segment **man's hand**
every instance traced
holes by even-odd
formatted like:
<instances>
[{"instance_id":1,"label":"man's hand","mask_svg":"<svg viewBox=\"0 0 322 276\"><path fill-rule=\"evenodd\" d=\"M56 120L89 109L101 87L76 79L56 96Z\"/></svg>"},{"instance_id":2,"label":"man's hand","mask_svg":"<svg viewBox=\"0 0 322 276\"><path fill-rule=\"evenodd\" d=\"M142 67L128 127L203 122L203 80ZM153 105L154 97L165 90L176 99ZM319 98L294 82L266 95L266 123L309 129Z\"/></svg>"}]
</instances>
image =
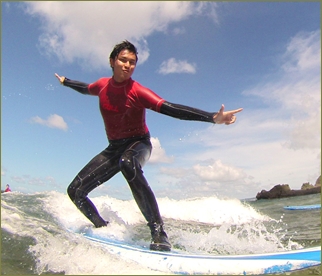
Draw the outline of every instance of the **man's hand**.
<instances>
[{"instance_id":1,"label":"man's hand","mask_svg":"<svg viewBox=\"0 0 322 276\"><path fill-rule=\"evenodd\" d=\"M65 79L65 77L63 76L59 76L56 72L55 75L62 85L63 85L63 83Z\"/></svg>"},{"instance_id":2,"label":"man's hand","mask_svg":"<svg viewBox=\"0 0 322 276\"><path fill-rule=\"evenodd\" d=\"M216 124L221 124L225 123L227 125L234 123L236 121L236 117L234 114L242 111L243 109L244 108L240 108L235 110L229 111L224 112L224 106L223 103L219 111L216 115L213 116L213 119Z\"/></svg>"}]
</instances>

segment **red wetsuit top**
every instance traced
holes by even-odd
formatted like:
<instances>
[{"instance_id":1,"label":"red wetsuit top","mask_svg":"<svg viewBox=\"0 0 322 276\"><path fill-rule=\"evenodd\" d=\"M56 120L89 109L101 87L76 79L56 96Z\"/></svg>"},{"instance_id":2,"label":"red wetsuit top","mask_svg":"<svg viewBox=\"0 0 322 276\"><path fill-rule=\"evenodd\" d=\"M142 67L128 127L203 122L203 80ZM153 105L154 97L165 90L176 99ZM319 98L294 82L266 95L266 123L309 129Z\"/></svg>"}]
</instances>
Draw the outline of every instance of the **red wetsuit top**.
<instances>
[{"instance_id":1,"label":"red wetsuit top","mask_svg":"<svg viewBox=\"0 0 322 276\"><path fill-rule=\"evenodd\" d=\"M149 109L172 117L184 120L193 120L213 123L213 117L217 112L208 112L198 109L178 104L174 104L166 101L151 90L143 86L131 78L123 83L116 83L112 77L104 77L93 83L89 84L65 78L63 85L67 86L83 94L95 95L99 97L100 110L103 118L108 139L111 140L116 140L142 136L149 132L145 118L145 109Z\"/></svg>"},{"instance_id":2,"label":"red wetsuit top","mask_svg":"<svg viewBox=\"0 0 322 276\"><path fill-rule=\"evenodd\" d=\"M159 112L162 104L165 100L160 97L148 88L144 87L137 82L130 79L122 83L115 82L113 78L104 77L88 85L89 94L98 96L100 109L104 122L107 135L109 140L113 140L146 135L149 131L146 123L145 114L145 109L150 109Z\"/></svg>"}]
</instances>

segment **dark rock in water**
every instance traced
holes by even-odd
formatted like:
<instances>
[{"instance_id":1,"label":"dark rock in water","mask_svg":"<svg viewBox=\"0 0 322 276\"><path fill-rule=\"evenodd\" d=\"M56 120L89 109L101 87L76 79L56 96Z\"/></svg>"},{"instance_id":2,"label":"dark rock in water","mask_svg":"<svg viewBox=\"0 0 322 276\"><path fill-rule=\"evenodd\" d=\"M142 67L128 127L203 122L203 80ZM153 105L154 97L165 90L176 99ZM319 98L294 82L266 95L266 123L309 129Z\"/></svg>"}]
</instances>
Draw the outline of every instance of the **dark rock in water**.
<instances>
[{"instance_id":1,"label":"dark rock in water","mask_svg":"<svg viewBox=\"0 0 322 276\"><path fill-rule=\"evenodd\" d=\"M316 181L315 185L313 185L309 183L303 183L303 184L300 190L291 190L288 184L279 184L275 186L269 191L263 190L256 195L256 199L270 199L288 197L300 196L305 195L321 193L321 184L320 180L321 176L320 175Z\"/></svg>"},{"instance_id":2,"label":"dark rock in water","mask_svg":"<svg viewBox=\"0 0 322 276\"><path fill-rule=\"evenodd\" d=\"M314 186L309 184L310 186L306 185L304 185L308 183L305 183L300 190L291 190L288 184L277 185L275 186L270 190L269 191L263 190L261 192L257 193L256 198L257 200L262 199L273 199L277 198L290 197L306 195L312 194L321 193L321 186Z\"/></svg>"},{"instance_id":3,"label":"dark rock in water","mask_svg":"<svg viewBox=\"0 0 322 276\"><path fill-rule=\"evenodd\" d=\"M301 190L305 190L310 189L315 187L315 186L309 183L303 183L301 189Z\"/></svg>"}]
</instances>

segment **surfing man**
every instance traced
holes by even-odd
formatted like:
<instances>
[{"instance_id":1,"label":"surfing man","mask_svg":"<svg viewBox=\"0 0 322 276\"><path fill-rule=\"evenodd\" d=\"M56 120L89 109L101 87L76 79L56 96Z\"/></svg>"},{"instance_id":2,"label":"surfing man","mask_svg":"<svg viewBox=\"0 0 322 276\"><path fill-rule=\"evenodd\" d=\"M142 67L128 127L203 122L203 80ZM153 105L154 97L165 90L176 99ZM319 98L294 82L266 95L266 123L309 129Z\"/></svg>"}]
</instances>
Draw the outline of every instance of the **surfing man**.
<instances>
[{"instance_id":1,"label":"surfing man","mask_svg":"<svg viewBox=\"0 0 322 276\"><path fill-rule=\"evenodd\" d=\"M134 81L131 77L135 70L138 59L136 46L126 40L115 46L110 55L109 60L113 73L112 77L104 77L90 84L77 81L55 74L62 85L69 87L83 94L97 96L99 97L100 110L104 123L109 144L107 148L94 157L77 175L67 189L68 195L80 211L97 227L106 226L108 222L103 219L94 205L88 197L89 193L98 186L107 181L117 173L121 172L127 181L137 205L145 218L151 231L152 241L150 245L150 250L170 251L171 245L163 228L163 223L154 194L143 174L142 168L149 159L152 148L149 131L145 119L145 110L149 109L179 119L200 121L218 124L232 124L236 121L235 113L242 112L242 108L231 111L224 111L223 104L218 112L209 112L186 106L168 102L149 89Z\"/></svg>"}]
</instances>

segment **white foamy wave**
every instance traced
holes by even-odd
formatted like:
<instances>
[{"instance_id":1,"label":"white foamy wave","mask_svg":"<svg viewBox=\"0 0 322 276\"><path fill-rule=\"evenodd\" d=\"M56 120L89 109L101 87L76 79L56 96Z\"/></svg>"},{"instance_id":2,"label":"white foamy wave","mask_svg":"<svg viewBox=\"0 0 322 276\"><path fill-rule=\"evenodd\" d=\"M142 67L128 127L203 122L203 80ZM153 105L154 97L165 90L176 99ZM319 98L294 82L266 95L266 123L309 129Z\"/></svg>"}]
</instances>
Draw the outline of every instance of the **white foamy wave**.
<instances>
[{"instance_id":1,"label":"white foamy wave","mask_svg":"<svg viewBox=\"0 0 322 276\"><path fill-rule=\"evenodd\" d=\"M102 247L95 245L81 236L70 233L69 235L62 235L58 237L51 236L47 237L46 242L40 242L35 245L30 247L30 252L32 252L37 259L37 273L40 274L49 270L55 272L64 272L65 275L118 275L122 274L127 275L146 275L161 274L158 272L138 264L135 262L130 260L126 260L117 255L111 254Z\"/></svg>"},{"instance_id":2,"label":"white foamy wave","mask_svg":"<svg viewBox=\"0 0 322 276\"><path fill-rule=\"evenodd\" d=\"M201 198L196 198L181 200L177 200L166 198L162 198L158 199L159 208L162 217L178 220L188 221L192 221L217 225L221 225L225 223L238 224L248 223L254 220L259 221L270 220L267 216L261 214L253 208L236 199L220 199L216 197L205 197ZM114 222L130 224L143 223L144 219L134 200L120 200L106 196L96 197L91 199L104 219ZM48 212L49 211L62 221L64 225L81 221L88 221L76 208L67 196L63 194L55 192L50 192L49 197L43 200L47 203ZM65 213L64 218L60 218L62 213Z\"/></svg>"},{"instance_id":3,"label":"white foamy wave","mask_svg":"<svg viewBox=\"0 0 322 276\"><path fill-rule=\"evenodd\" d=\"M170 218L178 220L192 221L217 225L221 225L225 223L238 224L248 223L254 220L264 221L270 218L261 214L251 207L244 204L240 201L236 199L220 199L216 197L204 197L202 198L197 198L181 200L176 200L165 198L159 199L159 207L161 212L164 217Z\"/></svg>"},{"instance_id":4,"label":"white foamy wave","mask_svg":"<svg viewBox=\"0 0 322 276\"><path fill-rule=\"evenodd\" d=\"M13 194L1 200L1 225L2 229L14 235L18 235L22 237L32 237L34 242L30 244L28 250L35 258L36 273L39 274L50 271L56 273L62 272L67 275L96 274L96 275L129 274L144 275L161 274L156 271L138 264L130 260L125 260L116 255L110 254L102 247L95 245L80 235L66 231L66 228L71 225L82 226L89 224L87 220L76 208L70 201L67 195L55 192L49 192L30 195L20 195L17 197ZM116 225L114 231L120 230L121 226Z\"/></svg>"},{"instance_id":5,"label":"white foamy wave","mask_svg":"<svg viewBox=\"0 0 322 276\"><path fill-rule=\"evenodd\" d=\"M1 202L2 228L10 233L21 236L32 237L35 243L30 245L29 250L36 258L37 273L52 272L62 272L69 274L161 274L156 271L109 253L105 249L85 239L82 235L69 232L68 229L78 232L88 229L98 235L146 246L150 243L150 233L145 221L134 200L121 200L106 196L91 198L104 219L110 222L107 227L95 229L87 218L76 208L67 195L53 191L29 195L21 194L13 194L3 197ZM274 221L258 212L253 208L235 199L220 199L215 197L180 200L165 198L158 199L160 211L165 221L165 229L174 248L183 250L189 253L218 254L239 254L272 252L286 250L280 241L279 225L265 224Z\"/></svg>"},{"instance_id":6,"label":"white foamy wave","mask_svg":"<svg viewBox=\"0 0 322 276\"><path fill-rule=\"evenodd\" d=\"M134 200L128 200L128 201L116 199L108 196L103 196L99 197L90 198L98 210L101 216L106 220L110 222L130 224L134 224L145 221ZM59 220L61 224L67 227L71 225L77 226L82 225L86 222L90 224L89 220L80 212L72 202L67 195L56 192L49 192L47 197L43 200L45 209L53 215Z\"/></svg>"}]
</instances>

